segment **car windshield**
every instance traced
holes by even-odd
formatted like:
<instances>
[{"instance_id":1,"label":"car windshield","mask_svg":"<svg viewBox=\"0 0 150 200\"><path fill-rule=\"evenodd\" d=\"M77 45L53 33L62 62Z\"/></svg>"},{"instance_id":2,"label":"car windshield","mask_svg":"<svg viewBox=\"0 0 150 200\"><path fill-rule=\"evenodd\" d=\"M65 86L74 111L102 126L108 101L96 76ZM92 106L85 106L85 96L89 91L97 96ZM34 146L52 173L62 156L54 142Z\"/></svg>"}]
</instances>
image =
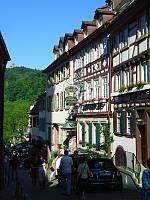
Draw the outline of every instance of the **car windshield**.
<instances>
[{"instance_id":1,"label":"car windshield","mask_svg":"<svg viewBox=\"0 0 150 200\"><path fill-rule=\"evenodd\" d=\"M110 160L89 160L89 162L88 163L90 168L97 169L102 169L115 168L115 167L112 161Z\"/></svg>"}]
</instances>

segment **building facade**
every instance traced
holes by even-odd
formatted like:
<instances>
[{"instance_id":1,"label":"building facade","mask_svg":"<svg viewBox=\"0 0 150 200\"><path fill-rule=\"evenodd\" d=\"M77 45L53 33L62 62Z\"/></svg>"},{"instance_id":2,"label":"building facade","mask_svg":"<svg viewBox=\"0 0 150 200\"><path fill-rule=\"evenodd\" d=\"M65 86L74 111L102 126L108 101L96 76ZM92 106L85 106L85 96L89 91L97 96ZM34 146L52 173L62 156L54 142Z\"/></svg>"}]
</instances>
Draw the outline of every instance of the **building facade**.
<instances>
[{"instance_id":1,"label":"building facade","mask_svg":"<svg viewBox=\"0 0 150 200\"><path fill-rule=\"evenodd\" d=\"M150 26L150 4L148 0L143 1L141 0L115 0L107 2L104 7L95 9L95 14L92 21L83 21L81 25L80 29L76 29L71 33L66 33L64 37L60 37L58 45L55 45L53 50L55 60L44 71L47 75L46 106L46 129L50 136L52 150L56 150L61 147L62 149L66 143L69 148L73 150L77 148L93 148L97 150L104 150L116 156L120 162L124 157L124 163L127 162L126 152L132 152L131 156L135 155L137 160L144 165L146 158L150 157L150 152L149 148L150 142L149 112L150 106L149 98L150 92L150 69L149 71L150 60L149 56L150 42L149 34ZM68 87L72 87L72 93L70 98L68 92Z\"/></svg>"},{"instance_id":2,"label":"building facade","mask_svg":"<svg viewBox=\"0 0 150 200\"><path fill-rule=\"evenodd\" d=\"M138 161L144 165L145 165L146 159L150 157L150 149L149 151L150 141L149 113L150 105L149 99L150 89L150 40L149 36L150 18L150 5L149 1L126 1L121 4L120 7L116 7L121 11L116 17L113 21L111 26L112 44L112 99L114 107L113 117L114 131L114 141L113 146L114 152L120 153L118 152L124 151L133 152L137 157Z\"/></svg>"},{"instance_id":3,"label":"building facade","mask_svg":"<svg viewBox=\"0 0 150 200\"><path fill-rule=\"evenodd\" d=\"M0 183L0 188L1 190L4 186L4 177L3 164L4 154L3 156L4 151L3 136L3 121L4 105L4 75L7 62L10 61L10 57L5 43L1 33L0 31L0 178L1 176Z\"/></svg>"}]
</instances>

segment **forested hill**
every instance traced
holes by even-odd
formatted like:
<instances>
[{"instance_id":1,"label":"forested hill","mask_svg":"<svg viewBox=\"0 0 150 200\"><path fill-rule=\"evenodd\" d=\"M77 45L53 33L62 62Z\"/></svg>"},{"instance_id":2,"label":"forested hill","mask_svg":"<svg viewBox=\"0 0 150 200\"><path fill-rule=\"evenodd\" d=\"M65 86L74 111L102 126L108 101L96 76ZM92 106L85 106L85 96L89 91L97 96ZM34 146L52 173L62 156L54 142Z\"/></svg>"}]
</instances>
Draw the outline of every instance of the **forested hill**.
<instances>
[{"instance_id":1,"label":"forested hill","mask_svg":"<svg viewBox=\"0 0 150 200\"><path fill-rule=\"evenodd\" d=\"M40 94L41 95L45 90L45 75L39 70L22 67L17 67L13 68L6 68L5 75L5 101L11 101L26 100L32 102L34 102Z\"/></svg>"},{"instance_id":2,"label":"forested hill","mask_svg":"<svg viewBox=\"0 0 150 200\"><path fill-rule=\"evenodd\" d=\"M6 68L5 75L5 91L4 112L4 142L8 144L8 141L13 141L14 144L22 141L23 132L19 130L22 130L28 126L28 121L29 117L28 115L30 107L36 100L45 90L45 75L41 72L43 71L22 67L17 67L13 68Z\"/></svg>"}]
</instances>

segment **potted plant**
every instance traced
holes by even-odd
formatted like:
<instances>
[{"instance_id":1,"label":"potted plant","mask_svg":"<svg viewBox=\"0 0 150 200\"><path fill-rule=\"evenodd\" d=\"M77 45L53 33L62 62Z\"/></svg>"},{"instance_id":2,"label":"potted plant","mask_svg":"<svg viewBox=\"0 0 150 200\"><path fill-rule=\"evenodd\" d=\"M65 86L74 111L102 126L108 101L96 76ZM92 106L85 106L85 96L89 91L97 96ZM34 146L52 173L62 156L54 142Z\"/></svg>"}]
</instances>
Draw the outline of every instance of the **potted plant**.
<instances>
[{"instance_id":1,"label":"potted plant","mask_svg":"<svg viewBox=\"0 0 150 200\"><path fill-rule=\"evenodd\" d=\"M127 86L127 90L129 91L133 89L135 86L135 84L131 84Z\"/></svg>"},{"instance_id":2,"label":"potted plant","mask_svg":"<svg viewBox=\"0 0 150 200\"><path fill-rule=\"evenodd\" d=\"M137 89L140 89L144 87L145 83L143 81L139 81L139 83L138 81L136 85Z\"/></svg>"},{"instance_id":3,"label":"potted plant","mask_svg":"<svg viewBox=\"0 0 150 200\"><path fill-rule=\"evenodd\" d=\"M124 92L127 88L127 87L123 85L120 89L119 92L120 93Z\"/></svg>"}]
</instances>

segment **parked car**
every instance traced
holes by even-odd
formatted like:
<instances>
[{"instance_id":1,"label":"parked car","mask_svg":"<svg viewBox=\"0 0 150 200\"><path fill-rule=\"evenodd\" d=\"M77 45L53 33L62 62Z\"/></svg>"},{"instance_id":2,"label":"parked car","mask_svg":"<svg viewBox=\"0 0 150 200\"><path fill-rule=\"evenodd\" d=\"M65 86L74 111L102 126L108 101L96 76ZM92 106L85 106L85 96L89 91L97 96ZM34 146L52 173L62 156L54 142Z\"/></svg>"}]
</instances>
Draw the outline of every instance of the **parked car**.
<instances>
[{"instance_id":1,"label":"parked car","mask_svg":"<svg viewBox=\"0 0 150 200\"><path fill-rule=\"evenodd\" d=\"M122 177L118 169L116 168L111 159L103 158L98 158L94 159L89 159L87 160L88 164L89 167L92 175L89 178L89 186L98 186L102 185L110 187L115 187L117 189L121 190L122 188Z\"/></svg>"}]
</instances>

